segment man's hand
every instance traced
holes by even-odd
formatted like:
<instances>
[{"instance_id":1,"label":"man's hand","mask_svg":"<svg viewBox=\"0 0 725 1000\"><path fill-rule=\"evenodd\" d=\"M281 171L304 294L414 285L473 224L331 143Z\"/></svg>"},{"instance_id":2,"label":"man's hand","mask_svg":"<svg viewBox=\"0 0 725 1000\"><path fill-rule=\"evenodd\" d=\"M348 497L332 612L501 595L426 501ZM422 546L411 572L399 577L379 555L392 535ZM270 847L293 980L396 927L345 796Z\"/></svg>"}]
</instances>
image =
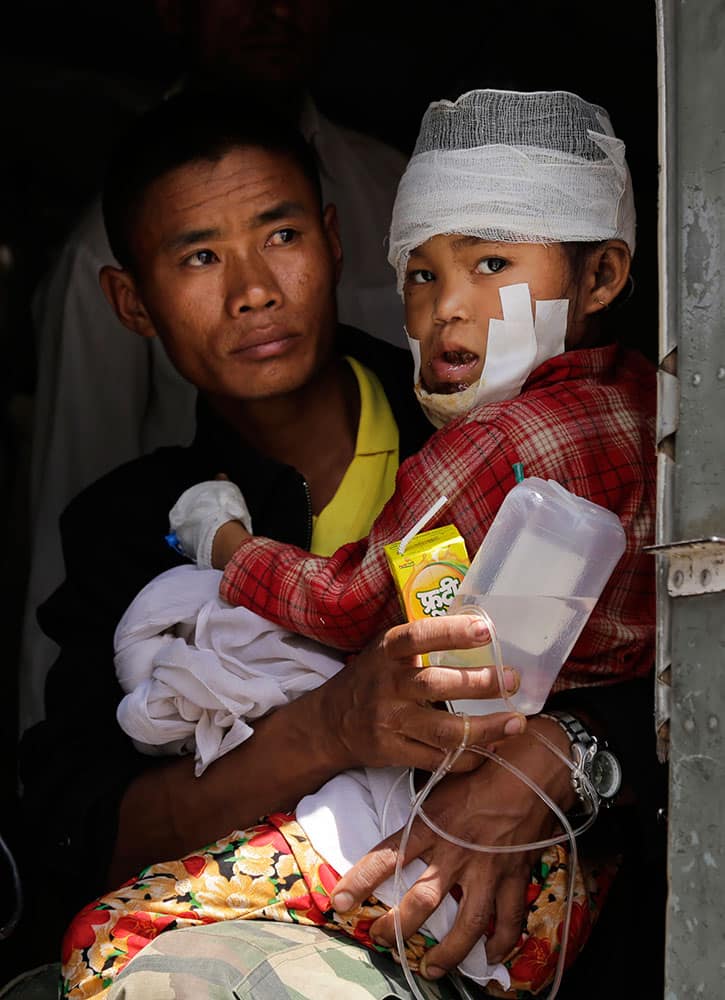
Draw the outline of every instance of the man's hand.
<instances>
[{"instance_id":1,"label":"man's hand","mask_svg":"<svg viewBox=\"0 0 725 1000\"><path fill-rule=\"evenodd\" d=\"M406 766L434 770L449 751L458 747L464 737L465 720L433 704L453 699L492 698L501 697L494 668L422 667L421 655L437 650L474 648L490 642L490 636L480 619L461 614L417 621L392 628L360 654L352 658L344 669L323 686L324 714L329 721L326 738L334 743L333 755L346 767ZM470 719L468 742L486 745L505 736L523 732L526 718L514 713L499 713ZM481 764L480 756L464 752L456 762L456 770L468 770ZM509 694L518 688L518 678L514 670L503 671Z\"/></svg>"},{"instance_id":2,"label":"man's hand","mask_svg":"<svg viewBox=\"0 0 725 1000\"><path fill-rule=\"evenodd\" d=\"M420 819L413 824L404 863L421 856L429 865L425 873L404 895L399 907L404 938L417 931L455 885L462 891L456 921L447 936L426 954L421 973L434 980L457 966L481 937L487 936L486 950L489 962L501 961L518 940L526 907L525 895L532 865L541 852L482 853L460 848L438 837ZM487 760L476 772L447 776L433 791L423 805L424 812L441 828L468 842L490 846L532 843L550 837L557 824L553 812L525 785L497 763ZM503 742L496 750L532 778L565 810L572 805L574 796L568 768L529 733ZM337 910L345 912L374 892L376 887L394 873L401 836L400 831L371 850L339 883L331 901ZM371 926L371 936L380 943L390 946L396 944L392 911ZM549 720L531 719L530 728L538 728L566 752L569 745L559 726Z\"/></svg>"}]
</instances>

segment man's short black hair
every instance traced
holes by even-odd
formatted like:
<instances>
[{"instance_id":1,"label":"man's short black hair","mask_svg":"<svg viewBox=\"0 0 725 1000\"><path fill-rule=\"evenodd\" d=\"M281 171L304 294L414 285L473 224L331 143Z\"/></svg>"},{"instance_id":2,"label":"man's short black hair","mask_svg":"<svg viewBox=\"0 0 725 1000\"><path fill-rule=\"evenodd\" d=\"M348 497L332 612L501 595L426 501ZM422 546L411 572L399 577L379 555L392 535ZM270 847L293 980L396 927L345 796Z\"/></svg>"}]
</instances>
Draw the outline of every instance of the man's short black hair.
<instances>
[{"instance_id":1,"label":"man's short black hair","mask_svg":"<svg viewBox=\"0 0 725 1000\"><path fill-rule=\"evenodd\" d=\"M310 181L322 210L322 196L318 165L314 151L298 130L276 112L258 102L246 102L204 92L197 94L182 94L169 98L137 120L119 143L107 169L102 200L104 221L111 250L122 267L133 269L132 235L138 211L148 188L153 182L175 169L199 161L216 162L234 148L251 147L286 156Z\"/></svg>"}]
</instances>

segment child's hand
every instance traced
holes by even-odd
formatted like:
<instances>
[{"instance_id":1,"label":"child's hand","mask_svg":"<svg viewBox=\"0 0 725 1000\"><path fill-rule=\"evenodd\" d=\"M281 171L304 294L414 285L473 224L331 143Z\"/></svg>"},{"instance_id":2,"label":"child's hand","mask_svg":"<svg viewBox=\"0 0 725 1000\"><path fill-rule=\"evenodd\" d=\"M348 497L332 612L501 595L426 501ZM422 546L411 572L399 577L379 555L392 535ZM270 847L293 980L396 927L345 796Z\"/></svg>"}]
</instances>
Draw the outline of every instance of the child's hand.
<instances>
[{"instance_id":1,"label":"child's hand","mask_svg":"<svg viewBox=\"0 0 725 1000\"><path fill-rule=\"evenodd\" d=\"M222 526L232 522L245 538L252 528L251 518L242 493L236 485L227 480L217 480L198 483L184 492L169 513L170 530L175 532L185 554L201 568L212 567L212 550L216 534Z\"/></svg>"}]
</instances>

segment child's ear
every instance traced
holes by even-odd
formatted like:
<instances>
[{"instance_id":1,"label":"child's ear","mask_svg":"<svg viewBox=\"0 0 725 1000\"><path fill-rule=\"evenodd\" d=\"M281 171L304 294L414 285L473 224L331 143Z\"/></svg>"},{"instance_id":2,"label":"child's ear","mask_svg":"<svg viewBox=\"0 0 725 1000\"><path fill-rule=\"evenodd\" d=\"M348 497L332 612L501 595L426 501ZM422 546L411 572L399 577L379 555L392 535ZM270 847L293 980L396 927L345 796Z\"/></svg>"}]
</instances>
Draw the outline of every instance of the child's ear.
<instances>
[{"instance_id":1,"label":"child's ear","mask_svg":"<svg viewBox=\"0 0 725 1000\"><path fill-rule=\"evenodd\" d=\"M102 268L99 275L101 287L108 301L122 324L132 331L146 338L156 337L156 330L139 294L134 278L128 270L108 265Z\"/></svg>"},{"instance_id":2,"label":"child's ear","mask_svg":"<svg viewBox=\"0 0 725 1000\"><path fill-rule=\"evenodd\" d=\"M598 247L588 258L579 298L579 306L582 315L589 316L601 311L611 305L624 288L630 275L631 255L628 245L620 240L609 240Z\"/></svg>"}]
</instances>

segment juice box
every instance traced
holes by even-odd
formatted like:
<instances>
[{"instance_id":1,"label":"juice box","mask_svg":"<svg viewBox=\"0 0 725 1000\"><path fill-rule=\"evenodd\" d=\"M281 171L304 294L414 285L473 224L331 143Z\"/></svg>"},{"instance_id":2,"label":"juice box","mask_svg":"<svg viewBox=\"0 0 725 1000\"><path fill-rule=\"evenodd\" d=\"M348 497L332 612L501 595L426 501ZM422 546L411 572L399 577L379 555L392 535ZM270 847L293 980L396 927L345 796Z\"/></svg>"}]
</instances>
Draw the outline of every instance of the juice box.
<instances>
[{"instance_id":1,"label":"juice box","mask_svg":"<svg viewBox=\"0 0 725 1000\"><path fill-rule=\"evenodd\" d=\"M464 541L454 525L446 525L417 534L411 539L402 555L398 551L398 541L385 546L386 555L403 611L408 621L444 615L452 603L470 564Z\"/></svg>"}]
</instances>

